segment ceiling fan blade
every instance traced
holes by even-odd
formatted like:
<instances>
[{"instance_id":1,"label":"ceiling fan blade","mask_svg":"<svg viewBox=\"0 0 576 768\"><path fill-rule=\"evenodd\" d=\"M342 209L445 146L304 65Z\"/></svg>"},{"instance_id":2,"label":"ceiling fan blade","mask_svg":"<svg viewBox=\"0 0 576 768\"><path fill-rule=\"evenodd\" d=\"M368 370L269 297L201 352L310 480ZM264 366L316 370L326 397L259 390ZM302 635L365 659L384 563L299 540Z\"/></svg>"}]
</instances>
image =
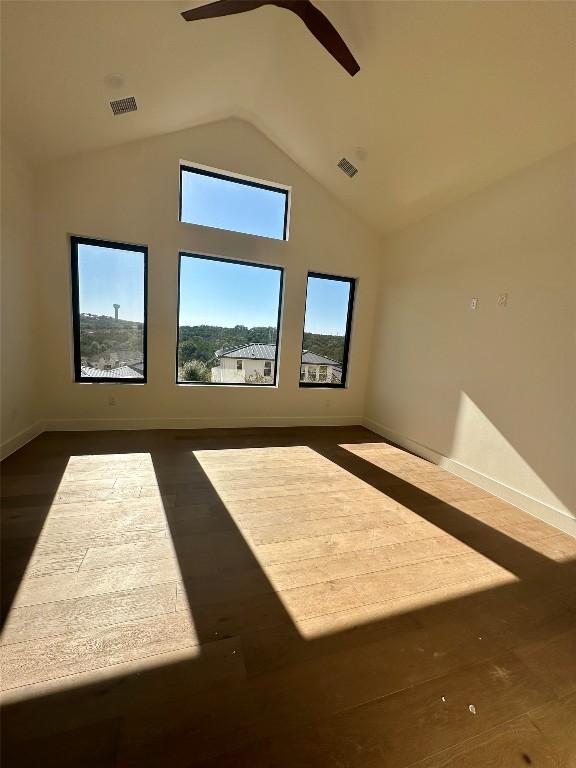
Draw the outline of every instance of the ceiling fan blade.
<instances>
[{"instance_id":1,"label":"ceiling fan blade","mask_svg":"<svg viewBox=\"0 0 576 768\"><path fill-rule=\"evenodd\" d=\"M360 71L360 66L338 32L326 16L308 0L273 0L274 4L291 10L300 17L310 31L325 48L346 70L352 77Z\"/></svg>"},{"instance_id":2,"label":"ceiling fan blade","mask_svg":"<svg viewBox=\"0 0 576 768\"><path fill-rule=\"evenodd\" d=\"M268 0L218 0L189 10L181 13L182 17L187 21L207 19L227 16L253 10L262 6L268 4Z\"/></svg>"},{"instance_id":3,"label":"ceiling fan blade","mask_svg":"<svg viewBox=\"0 0 576 768\"><path fill-rule=\"evenodd\" d=\"M182 13L182 17L187 21L215 18L247 12L268 5L272 5L292 11L303 21L309 30L330 54L353 76L359 71L360 67L344 41L327 17L308 0L218 0Z\"/></svg>"}]
</instances>

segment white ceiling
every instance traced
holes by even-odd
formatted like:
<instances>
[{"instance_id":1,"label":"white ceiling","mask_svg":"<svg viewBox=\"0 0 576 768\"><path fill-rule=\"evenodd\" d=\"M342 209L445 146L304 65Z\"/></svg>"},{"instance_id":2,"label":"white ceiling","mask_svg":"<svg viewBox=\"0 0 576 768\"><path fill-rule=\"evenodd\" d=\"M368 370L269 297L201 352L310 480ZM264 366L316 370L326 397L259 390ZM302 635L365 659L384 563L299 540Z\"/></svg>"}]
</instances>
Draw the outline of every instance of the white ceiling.
<instances>
[{"instance_id":1,"label":"white ceiling","mask_svg":"<svg viewBox=\"0 0 576 768\"><path fill-rule=\"evenodd\" d=\"M98 1L42 2L2 2L3 128L15 135L36 162L172 131L234 114L250 120L313 176L382 233L401 227L569 144L576 139L576 2L343 2L317 2L344 36L363 69L352 78L324 51L292 13L271 7L232 17L186 24L178 13L200 2ZM113 117L108 101L135 94L140 109L134 114ZM344 154L361 168L351 181L335 165ZM121 74L125 85L114 89L104 81L111 74ZM366 148L367 161L355 160L356 147Z\"/></svg>"}]
</instances>

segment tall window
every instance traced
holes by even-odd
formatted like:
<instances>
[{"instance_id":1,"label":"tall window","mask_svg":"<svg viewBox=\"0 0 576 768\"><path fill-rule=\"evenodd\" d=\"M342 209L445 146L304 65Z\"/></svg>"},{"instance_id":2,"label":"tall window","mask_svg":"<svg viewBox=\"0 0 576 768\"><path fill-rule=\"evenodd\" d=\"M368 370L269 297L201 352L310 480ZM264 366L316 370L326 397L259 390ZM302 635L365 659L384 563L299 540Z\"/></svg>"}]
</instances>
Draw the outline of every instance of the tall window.
<instances>
[{"instance_id":1,"label":"tall window","mask_svg":"<svg viewBox=\"0 0 576 768\"><path fill-rule=\"evenodd\" d=\"M300 386L344 387L346 383L351 324L354 299L355 279L332 276L316 273L309 273L308 277L305 318L301 361Z\"/></svg>"},{"instance_id":2,"label":"tall window","mask_svg":"<svg viewBox=\"0 0 576 768\"><path fill-rule=\"evenodd\" d=\"M71 252L75 381L80 382L146 383L146 315L147 293L147 247L76 237L71 237Z\"/></svg>"},{"instance_id":3,"label":"tall window","mask_svg":"<svg viewBox=\"0 0 576 768\"><path fill-rule=\"evenodd\" d=\"M289 188L267 184L254 179L225 174L209 169L181 164L180 169L180 221L210 227L229 230L247 234L286 240L287 236L289 208Z\"/></svg>"},{"instance_id":4,"label":"tall window","mask_svg":"<svg viewBox=\"0 0 576 768\"><path fill-rule=\"evenodd\" d=\"M177 383L249 385L275 385L277 378L278 343L283 273L282 268L185 253L180 253L177 367Z\"/></svg>"}]
</instances>

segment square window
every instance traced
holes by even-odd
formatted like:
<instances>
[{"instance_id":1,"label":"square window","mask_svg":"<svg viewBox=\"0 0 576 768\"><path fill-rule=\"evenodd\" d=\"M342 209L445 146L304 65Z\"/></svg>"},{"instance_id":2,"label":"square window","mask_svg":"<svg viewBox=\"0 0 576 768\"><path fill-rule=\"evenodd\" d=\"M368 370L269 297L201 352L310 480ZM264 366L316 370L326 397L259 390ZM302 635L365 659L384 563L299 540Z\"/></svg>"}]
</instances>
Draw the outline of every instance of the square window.
<instances>
[{"instance_id":1,"label":"square window","mask_svg":"<svg viewBox=\"0 0 576 768\"><path fill-rule=\"evenodd\" d=\"M190 384L268 386L276 385L276 378L283 275L282 268L181 252L180 256L178 324L177 382Z\"/></svg>"}]
</instances>

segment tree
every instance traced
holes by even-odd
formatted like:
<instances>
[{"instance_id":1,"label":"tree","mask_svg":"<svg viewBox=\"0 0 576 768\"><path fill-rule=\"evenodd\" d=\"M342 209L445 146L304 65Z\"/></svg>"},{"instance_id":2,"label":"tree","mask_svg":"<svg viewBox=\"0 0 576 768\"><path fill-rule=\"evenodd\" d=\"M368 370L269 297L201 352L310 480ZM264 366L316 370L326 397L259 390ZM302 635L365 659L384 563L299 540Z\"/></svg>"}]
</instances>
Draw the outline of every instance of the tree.
<instances>
[{"instance_id":1,"label":"tree","mask_svg":"<svg viewBox=\"0 0 576 768\"><path fill-rule=\"evenodd\" d=\"M180 375L180 379L184 381L196 381L211 382L211 374L209 369L202 361L194 360L189 360L182 365Z\"/></svg>"},{"instance_id":2,"label":"tree","mask_svg":"<svg viewBox=\"0 0 576 768\"><path fill-rule=\"evenodd\" d=\"M194 359L197 355L198 351L198 347L196 343L193 339L188 339L180 342L179 349L179 360L181 365Z\"/></svg>"}]
</instances>

